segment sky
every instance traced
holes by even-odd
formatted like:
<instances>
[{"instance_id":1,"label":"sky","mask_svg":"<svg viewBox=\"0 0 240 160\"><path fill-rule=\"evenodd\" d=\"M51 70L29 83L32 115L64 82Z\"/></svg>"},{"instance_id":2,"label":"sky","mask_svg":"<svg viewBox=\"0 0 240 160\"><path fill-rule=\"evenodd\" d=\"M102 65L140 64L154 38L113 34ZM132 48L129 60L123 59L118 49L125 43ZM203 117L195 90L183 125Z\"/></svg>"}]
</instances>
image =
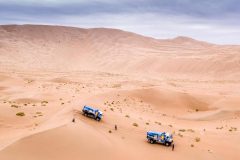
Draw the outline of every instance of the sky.
<instances>
[{"instance_id":1,"label":"sky","mask_svg":"<svg viewBox=\"0 0 240 160\"><path fill-rule=\"evenodd\" d=\"M196 39L218 44L240 44L240 0L0 0L0 24L41 24L54 25L73 26L83 28L97 28L101 27L110 28L115 28L137 33L143 35L160 39L173 38L179 36L184 36L191 37Z\"/></svg>"}]
</instances>

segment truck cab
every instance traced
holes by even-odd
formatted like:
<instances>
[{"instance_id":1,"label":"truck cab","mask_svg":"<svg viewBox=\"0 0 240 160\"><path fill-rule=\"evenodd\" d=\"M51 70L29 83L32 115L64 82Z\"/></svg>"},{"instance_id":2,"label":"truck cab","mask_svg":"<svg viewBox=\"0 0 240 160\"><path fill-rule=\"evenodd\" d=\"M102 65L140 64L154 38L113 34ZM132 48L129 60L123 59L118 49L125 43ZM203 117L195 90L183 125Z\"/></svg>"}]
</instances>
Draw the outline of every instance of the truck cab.
<instances>
[{"instance_id":1,"label":"truck cab","mask_svg":"<svg viewBox=\"0 0 240 160\"><path fill-rule=\"evenodd\" d=\"M150 131L148 132L147 133L147 138L148 142L152 143L150 144L158 143L163 144L167 146L170 146L173 142L173 138L171 134L166 132L156 132Z\"/></svg>"},{"instance_id":2,"label":"truck cab","mask_svg":"<svg viewBox=\"0 0 240 160\"><path fill-rule=\"evenodd\" d=\"M82 113L86 116L93 118L98 121L100 121L102 119L103 115L103 113L99 110L92 107L88 106L85 105L82 110Z\"/></svg>"}]
</instances>

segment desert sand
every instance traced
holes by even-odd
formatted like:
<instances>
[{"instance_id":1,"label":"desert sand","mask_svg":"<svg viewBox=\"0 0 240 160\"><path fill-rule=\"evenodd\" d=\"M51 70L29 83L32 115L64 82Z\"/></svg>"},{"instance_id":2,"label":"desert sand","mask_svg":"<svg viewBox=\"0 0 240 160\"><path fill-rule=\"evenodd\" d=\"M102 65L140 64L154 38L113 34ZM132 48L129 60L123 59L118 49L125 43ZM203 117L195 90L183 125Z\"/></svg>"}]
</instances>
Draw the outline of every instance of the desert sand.
<instances>
[{"instance_id":1,"label":"desert sand","mask_svg":"<svg viewBox=\"0 0 240 160\"><path fill-rule=\"evenodd\" d=\"M200 41L185 37L161 40L115 29L98 28L94 29L84 29L69 27L34 25L5 25L0 27L0 160L47 160L110 159L137 159L148 160L159 159L200 160L204 159L215 160L235 160L240 159L240 89L240 46L234 45L218 45ZM172 133L174 138L175 150L162 145L148 143L146 139L146 131L166 131ZM82 105L89 105L101 109L105 117L99 122L81 115ZM114 130L114 125L118 125L118 130ZM76 122L72 123L74 117Z\"/></svg>"}]
</instances>

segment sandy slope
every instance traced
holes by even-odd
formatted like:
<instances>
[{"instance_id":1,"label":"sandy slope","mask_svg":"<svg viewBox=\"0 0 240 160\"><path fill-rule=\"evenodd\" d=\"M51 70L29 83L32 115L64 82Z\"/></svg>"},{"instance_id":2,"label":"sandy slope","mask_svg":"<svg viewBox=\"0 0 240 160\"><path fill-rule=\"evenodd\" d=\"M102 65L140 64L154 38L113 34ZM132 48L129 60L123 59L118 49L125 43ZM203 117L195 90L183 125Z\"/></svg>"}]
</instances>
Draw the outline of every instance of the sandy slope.
<instances>
[{"instance_id":1,"label":"sandy slope","mask_svg":"<svg viewBox=\"0 0 240 160\"><path fill-rule=\"evenodd\" d=\"M189 38L181 37L171 40L159 40L138 35L120 30L108 29L82 29L66 27L38 26L27 25L17 26L11 26L0 26L0 51L1 67L11 69L15 69L19 67L26 70L42 69L60 71L84 70L105 71L119 73L142 73L158 77L164 75L172 77L175 76L191 75L197 79L202 78L219 78L232 80L232 78L239 80L240 56L239 58L240 46L219 46L197 41ZM54 64L52 61L54 58Z\"/></svg>"},{"instance_id":2,"label":"sandy slope","mask_svg":"<svg viewBox=\"0 0 240 160\"><path fill-rule=\"evenodd\" d=\"M57 159L61 160L70 159L187 159L212 159L223 160L228 159L235 160L240 158L238 141L240 143L240 108L239 57L240 46L220 46L194 40L190 38L181 37L171 40L158 40L122 31L109 29L81 29L65 27L37 26L26 25L28 26L0 26L0 149L0 159L8 160ZM152 145L146 142L146 134L149 130L173 132L176 149L173 153L170 148L160 145ZM100 123L83 116L80 112L84 104L99 107L104 113L104 119ZM15 116L19 112L24 112L25 116ZM74 116L77 123L70 122ZM119 130L113 130L116 123ZM132 125L137 122L138 128ZM198 143L195 138L201 138Z\"/></svg>"}]
</instances>

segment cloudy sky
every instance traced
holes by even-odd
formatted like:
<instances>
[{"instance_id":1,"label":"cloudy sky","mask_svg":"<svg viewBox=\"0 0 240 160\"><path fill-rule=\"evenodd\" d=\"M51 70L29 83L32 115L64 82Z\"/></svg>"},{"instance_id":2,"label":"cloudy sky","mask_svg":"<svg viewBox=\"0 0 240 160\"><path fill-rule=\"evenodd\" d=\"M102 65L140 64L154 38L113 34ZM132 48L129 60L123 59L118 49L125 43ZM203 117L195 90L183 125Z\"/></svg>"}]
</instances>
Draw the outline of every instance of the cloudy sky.
<instances>
[{"instance_id":1,"label":"cloudy sky","mask_svg":"<svg viewBox=\"0 0 240 160\"><path fill-rule=\"evenodd\" d=\"M116 28L134 32L144 35L162 39L165 38L172 38L178 36L188 36L197 39L220 44L240 44L240 0L0 0L0 24L47 24L73 26L85 28L93 28L97 27Z\"/></svg>"}]
</instances>

